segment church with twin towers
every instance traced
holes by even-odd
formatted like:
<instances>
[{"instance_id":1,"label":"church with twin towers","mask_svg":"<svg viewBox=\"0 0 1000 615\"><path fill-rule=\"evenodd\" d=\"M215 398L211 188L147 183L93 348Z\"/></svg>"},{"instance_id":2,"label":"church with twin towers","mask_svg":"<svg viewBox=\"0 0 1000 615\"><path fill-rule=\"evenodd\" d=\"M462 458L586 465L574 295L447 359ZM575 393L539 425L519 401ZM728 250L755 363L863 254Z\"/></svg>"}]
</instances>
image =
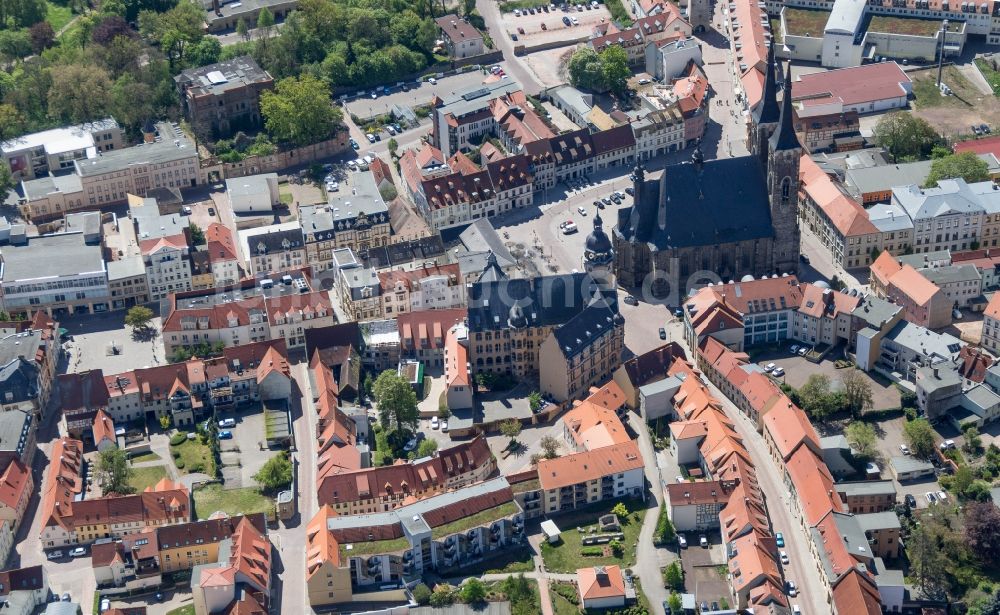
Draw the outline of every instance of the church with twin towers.
<instances>
[{"instance_id":1,"label":"church with twin towers","mask_svg":"<svg viewBox=\"0 0 1000 615\"><path fill-rule=\"evenodd\" d=\"M620 286L680 301L686 294L689 284L703 284L713 280L706 271L724 281L739 280L745 275L760 276L796 272L799 260L800 234L797 219L800 159L804 151L794 131L790 71L784 81L786 87L780 105L777 98L776 66L773 45L769 50L761 103L752 112L748 138L750 155L706 161L699 147L688 161L668 166L658 179L648 179L642 167L635 170L633 206L620 209L612 234L613 252L613 271Z\"/></svg>"}]
</instances>

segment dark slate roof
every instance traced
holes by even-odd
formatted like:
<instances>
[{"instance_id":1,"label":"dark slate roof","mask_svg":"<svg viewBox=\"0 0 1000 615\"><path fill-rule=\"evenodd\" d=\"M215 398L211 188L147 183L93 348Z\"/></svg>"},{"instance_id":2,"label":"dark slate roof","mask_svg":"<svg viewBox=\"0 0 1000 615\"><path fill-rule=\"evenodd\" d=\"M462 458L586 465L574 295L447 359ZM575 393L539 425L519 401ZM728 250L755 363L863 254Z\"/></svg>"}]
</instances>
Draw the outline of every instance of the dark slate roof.
<instances>
[{"instance_id":1,"label":"dark slate roof","mask_svg":"<svg viewBox=\"0 0 1000 615\"><path fill-rule=\"evenodd\" d=\"M293 229L281 230L250 236L247 241L247 247L251 256L261 254L260 247L262 243L265 249L263 253L273 253L285 251L286 249L284 242L287 240L287 249L292 250L302 249L304 245L302 233L301 229L297 228Z\"/></svg>"},{"instance_id":2,"label":"dark slate roof","mask_svg":"<svg viewBox=\"0 0 1000 615\"><path fill-rule=\"evenodd\" d=\"M745 156L703 162L701 172L695 163L685 162L667 167L661 180L644 180L635 186L636 196L633 206L619 209L617 225L613 232L624 240L649 243L658 250L682 247L711 245L773 236L768 196L763 175L755 157ZM660 200L661 186L666 196L661 209Z\"/></svg>"},{"instance_id":3,"label":"dark slate roof","mask_svg":"<svg viewBox=\"0 0 1000 615\"><path fill-rule=\"evenodd\" d=\"M498 282L507 278L507 276L499 265L497 259L496 254L491 250L488 254L486 264L483 271L477 279L477 283L489 283Z\"/></svg>"},{"instance_id":4,"label":"dark slate roof","mask_svg":"<svg viewBox=\"0 0 1000 615\"><path fill-rule=\"evenodd\" d=\"M607 302L617 314L617 295L614 289L602 289L587 272L561 275L545 276L529 279L503 279L486 282L477 282L470 285L468 301L468 322L471 332L509 329L512 312L523 314L524 324L533 327L565 324L579 314L588 306L596 302Z\"/></svg>"},{"instance_id":5,"label":"dark slate roof","mask_svg":"<svg viewBox=\"0 0 1000 615\"><path fill-rule=\"evenodd\" d=\"M577 355L592 344L595 339L603 335L617 324L621 323L623 319L616 308L603 301L599 301L585 308L562 326L555 329L553 333L564 356L569 359Z\"/></svg>"},{"instance_id":6,"label":"dark slate roof","mask_svg":"<svg viewBox=\"0 0 1000 615\"><path fill-rule=\"evenodd\" d=\"M780 110L776 96L775 64L774 57L774 44L772 39L768 49L768 54L765 72L765 79L761 101L754 112L755 124L766 124L777 123L780 118Z\"/></svg>"},{"instance_id":7,"label":"dark slate roof","mask_svg":"<svg viewBox=\"0 0 1000 615\"><path fill-rule=\"evenodd\" d=\"M792 83L791 70L791 66L789 62L785 80L785 87L784 91L779 125L770 139L770 146L773 151L782 151L801 148L801 146L794 130L793 121L793 111L791 88Z\"/></svg>"},{"instance_id":8,"label":"dark slate roof","mask_svg":"<svg viewBox=\"0 0 1000 615\"><path fill-rule=\"evenodd\" d=\"M17 403L29 401L37 396L39 376L37 366L21 357L16 357L5 365L0 366L0 388L3 392L3 396L0 400L6 403ZM9 401L6 397L7 393L11 393L13 397Z\"/></svg>"},{"instance_id":9,"label":"dark slate roof","mask_svg":"<svg viewBox=\"0 0 1000 615\"><path fill-rule=\"evenodd\" d=\"M439 233L431 236L393 244L386 246L373 247L366 250L359 250L358 259L363 262L364 266L379 269L437 257L445 254L445 248Z\"/></svg>"}]
</instances>

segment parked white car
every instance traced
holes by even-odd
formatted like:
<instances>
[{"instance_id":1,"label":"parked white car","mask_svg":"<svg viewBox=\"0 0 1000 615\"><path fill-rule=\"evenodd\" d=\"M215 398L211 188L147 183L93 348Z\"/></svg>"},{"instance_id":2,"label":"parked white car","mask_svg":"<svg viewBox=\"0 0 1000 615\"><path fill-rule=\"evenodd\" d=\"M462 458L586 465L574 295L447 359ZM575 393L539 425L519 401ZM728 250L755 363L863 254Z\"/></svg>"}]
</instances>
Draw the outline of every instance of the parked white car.
<instances>
[{"instance_id":1,"label":"parked white car","mask_svg":"<svg viewBox=\"0 0 1000 615\"><path fill-rule=\"evenodd\" d=\"M784 566L789 564L789 559L786 551L782 550L779 553L781 562Z\"/></svg>"},{"instance_id":2,"label":"parked white car","mask_svg":"<svg viewBox=\"0 0 1000 615\"><path fill-rule=\"evenodd\" d=\"M435 416L431 418L431 422L430 423L431 429L438 429L440 425L440 422L437 416Z\"/></svg>"},{"instance_id":3,"label":"parked white car","mask_svg":"<svg viewBox=\"0 0 1000 615\"><path fill-rule=\"evenodd\" d=\"M772 362L773 363L769 363L764 367L764 371L769 373L773 371L777 366Z\"/></svg>"},{"instance_id":4,"label":"parked white car","mask_svg":"<svg viewBox=\"0 0 1000 615\"><path fill-rule=\"evenodd\" d=\"M218 426L221 428L228 428L235 427L236 423L235 419L231 418L226 418L218 422Z\"/></svg>"}]
</instances>

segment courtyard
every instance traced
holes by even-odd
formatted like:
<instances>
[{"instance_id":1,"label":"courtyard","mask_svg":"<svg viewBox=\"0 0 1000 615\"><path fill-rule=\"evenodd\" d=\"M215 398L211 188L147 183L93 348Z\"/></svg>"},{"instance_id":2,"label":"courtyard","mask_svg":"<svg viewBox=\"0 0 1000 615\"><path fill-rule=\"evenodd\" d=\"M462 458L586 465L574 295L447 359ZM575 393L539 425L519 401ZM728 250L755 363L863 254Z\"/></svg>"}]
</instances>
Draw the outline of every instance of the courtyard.
<instances>
[{"instance_id":1,"label":"courtyard","mask_svg":"<svg viewBox=\"0 0 1000 615\"><path fill-rule=\"evenodd\" d=\"M832 390L837 390L842 387L842 375L852 368L837 369L833 359L835 351L831 351L829 357L817 364L790 352L789 347L797 342L789 341L778 348L751 352L752 359L763 367L771 362L785 370L785 375L777 380L798 389L802 387L814 373L829 376ZM873 398L873 410L900 408L900 392L894 385L880 377L875 377L864 372L860 372L871 386Z\"/></svg>"},{"instance_id":2,"label":"courtyard","mask_svg":"<svg viewBox=\"0 0 1000 615\"><path fill-rule=\"evenodd\" d=\"M572 512L557 515L553 519L561 531L560 541L555 544L543 542L541 546L541 554L547 571L561 573L571 573L584 566L617 565L626 568L634 565L637 542L648 504L640 499L629 499L616 501L603 501ZM623 503L628 512L625 518L620 520L622 538L618 540L622 550L619 555L614 554L611 545L584 545L583 540L585 536L602 534L597 520L603 515L609 515L618 502Z\"/></svg>"}]
</instances>

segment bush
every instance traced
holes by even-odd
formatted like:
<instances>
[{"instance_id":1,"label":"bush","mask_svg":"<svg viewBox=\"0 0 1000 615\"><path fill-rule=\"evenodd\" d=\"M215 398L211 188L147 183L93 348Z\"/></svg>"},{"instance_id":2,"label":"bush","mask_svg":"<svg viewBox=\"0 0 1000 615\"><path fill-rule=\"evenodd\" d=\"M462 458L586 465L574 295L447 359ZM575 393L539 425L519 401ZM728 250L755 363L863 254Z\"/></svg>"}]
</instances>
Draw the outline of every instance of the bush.
<instances>
[{"instance_id":1,"label":"bush","mask_svg":"<svg viewBox=\"0 0 1000 615\"><path fill-rule=\"evenodd\" d=\"M175 434L170 438L169 442L171 446L177 446L183 444L187 439L187 432L180 432Z\"/></svg>"},{"instance_id":2,"label":"bush","mask_svg":"<svg viewBox=\"0 0 1000 615\"><path fill-rule=\"evenodd\" d=\"M585 557L602 557L604 553L602 547L592 546L586 547L581 547L581 554Z\"/></svg>"},{"instance_id":3,"label":"bush","mask_svg":"<svg viewBox=\"0 0 1000 615\"><path fill-rule=\"evenodd\" d=\"M553 591L574 605L579 605L579 595L575 586L570 583L557 582L552 584L551 587Z\"/></svg>"},{"instance_id":4,"label":"bush","mask_svg":"<svg viewBox=\"0 0 1000 615\"><path fill-rule=\"evenodd\" d=\"M432 593L430 589L427 585L420 583L414 587L413 592L412 590L414 600L420 605L426 605L430 603Z\"/></svg>"},{"instance_id":5,"label":"bush","mask_svg":"<svg viewBox=\"0 0 1000 615\"><path fill-rule=\"evenodd\" d=\"M676 531L670 520L666 505L661 507L654 536L654 541L659 544L665 544L672 543L676 538Z\"/></svg>"},{"instance_id":6,"label":"bush","mask_svg":"<svg viewBox=\"0 0 1000 615\"><path fill-rule=\"evenodd\" d=\"M183 459L177 459L175 462L175 466L179 469L183 469L185 467L185 463Z\"/></svg>"}]
</instances>

